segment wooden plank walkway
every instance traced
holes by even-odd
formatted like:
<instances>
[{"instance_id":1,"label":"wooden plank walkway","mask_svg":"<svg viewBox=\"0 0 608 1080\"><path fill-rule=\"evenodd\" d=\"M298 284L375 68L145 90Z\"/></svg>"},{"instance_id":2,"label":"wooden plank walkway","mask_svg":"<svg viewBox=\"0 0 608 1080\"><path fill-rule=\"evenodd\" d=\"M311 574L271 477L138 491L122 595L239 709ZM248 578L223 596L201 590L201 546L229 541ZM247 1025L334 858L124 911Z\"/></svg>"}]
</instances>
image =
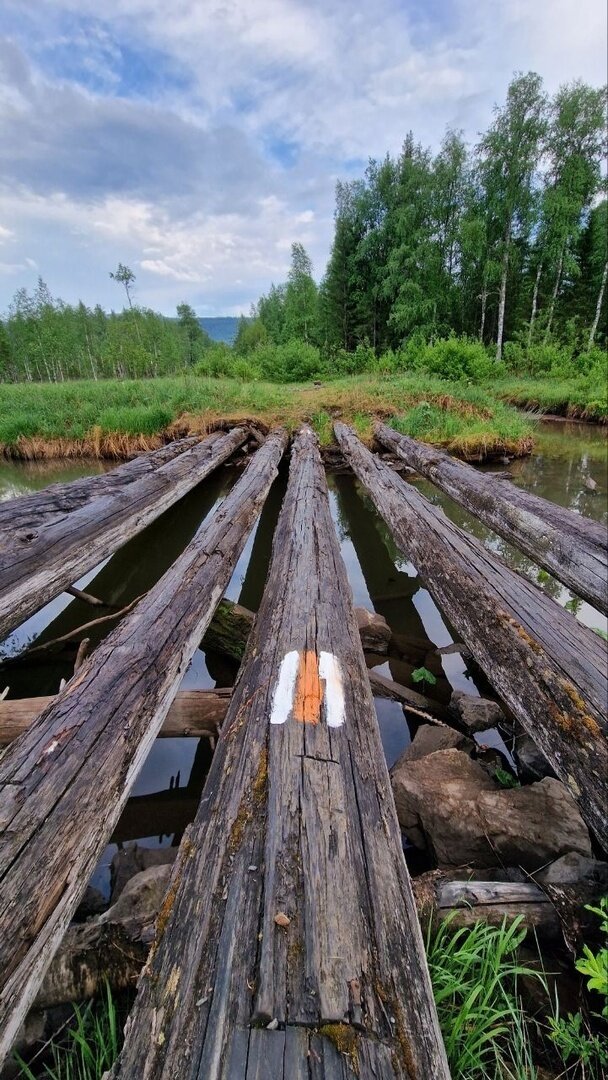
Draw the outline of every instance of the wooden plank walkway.
<instances>
[{"instance_id":1,"label":"wooden plank walkway","mask_svg":"<svg viewBox=\"0 0 608 1080\"><path fill-rule=\"evenodd\" d=\"M569 588L603 613L608 614L608 533L601 523L577 514L517 487L506 479L498 479L490 473L483 473L441 451L400 434L383 424L376 424L375 433L380 443L425 477L496 532L518 548Z\"/></svg>"},{"instance_id":2,"label":"wooden plank walkway","mask_svg":"<svg viewBox=\"0 0 608 1080\"><path fill-rule=\"evenodd\" d=\"M305 429L293 443L289 485L275 535L270 574L196 818L185 836L157 927L157 935L127 1028L125 1045L111 1076L116 1078L313 1080L447 1078L449 1073L436 1018L423 947L347 579L331 519L324 475L314 436Z\"/></svg>"},{"instance_id":3,"label":"wooden plank walkway","mask_svg":"<svg viewBox=\"0 0 608 1080\"><path fill-rule=\"evenodd\" d=\"M344 424L335 423L335 431L343 453L389 527L398 546L414 564L442 612L446 614L496 690L529 733L577 801L588 825L593 829L604 849L608 849L608 756L606 706L608 685L605 644L531 582L511 570L476 540L454 525L445 514L394 473L385 463L367 451L353 431Z\"/></svg>"},{"instance_id":4,"label":"wooden plank walkway","mask_svg":"<svg viewBox=\"0 0 608 1080\"><path fill-rule=\"evenodd\" d=\"M0 552L0 640L37 610L158 517L226 460L247 438L246 428L238 428L219 438L213 437L180 454L169 462L124 486L120 485L76 509L64 518L43 527L23 543L19 551Z\"/></svg>"},{"instance_id":5,"label":"wooden plank walkway","mask_svg":"<svg viewBox=\"0 0 608 1080\"><path fill-rule=\"evenodd\" d=\"M179 559L87 661L30 730L11 745L0 762L0 1066L7 1053L116 822L145 757L168 712L184 672L209 623L276 473L288 439L285 431L272 432L212 518L199 531Z\"/></svg>"}]
</instances>

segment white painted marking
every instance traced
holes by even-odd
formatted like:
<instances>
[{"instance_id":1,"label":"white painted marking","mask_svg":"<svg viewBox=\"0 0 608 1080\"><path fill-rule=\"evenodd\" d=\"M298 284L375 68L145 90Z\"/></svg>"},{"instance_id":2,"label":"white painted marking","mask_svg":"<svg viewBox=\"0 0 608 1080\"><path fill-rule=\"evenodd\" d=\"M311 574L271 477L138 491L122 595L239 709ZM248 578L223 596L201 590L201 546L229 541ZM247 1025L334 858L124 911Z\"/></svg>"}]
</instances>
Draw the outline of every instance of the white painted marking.
<instances>
[{"instance_id":1,"label":"white painted marking","mask_svg":"<svg viewBox=\"0 0 608 1080\"><path fill-rule=\"evenodd\" d=\"M294 650L285 655L281 664L278 681L274 692L270 720L270 724L284 724L292 710L299 663L299 653Z\"/></svg>"},{"instance_id":2,"label":"white painted marking","mask_svg":"<svg viewBox=\"0 0 608 1080\"><path fill-rule=\"evenodd\" d=\"M321 651L319 658L319 675L325 682L325 694L327 723L329 727L341 727L344 721L345 709L342 674L339 662L335 656L328 652Z\"/></svg>"}]
</instances>

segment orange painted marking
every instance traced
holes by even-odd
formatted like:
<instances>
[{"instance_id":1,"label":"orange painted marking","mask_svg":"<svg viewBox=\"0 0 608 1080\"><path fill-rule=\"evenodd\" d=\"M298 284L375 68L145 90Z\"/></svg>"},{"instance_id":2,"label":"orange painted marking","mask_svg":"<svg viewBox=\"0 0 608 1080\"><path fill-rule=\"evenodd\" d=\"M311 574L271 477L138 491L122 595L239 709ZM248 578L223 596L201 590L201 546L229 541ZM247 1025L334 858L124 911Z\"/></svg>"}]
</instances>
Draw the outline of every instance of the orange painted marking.
<instances>
[{"instance_id":1,"label":"orange painted marking","mask_svg":"<svg viewBox=\"0 0 608 1080\"><path fill-rule=\"evenodd\" d=\"M300 654L297 682L293 708L293 715L296 720L304 723L319 724L323 694L323 687L319 675L319 666L317 654L309 650Z\"/></svg>"}]
</instances>

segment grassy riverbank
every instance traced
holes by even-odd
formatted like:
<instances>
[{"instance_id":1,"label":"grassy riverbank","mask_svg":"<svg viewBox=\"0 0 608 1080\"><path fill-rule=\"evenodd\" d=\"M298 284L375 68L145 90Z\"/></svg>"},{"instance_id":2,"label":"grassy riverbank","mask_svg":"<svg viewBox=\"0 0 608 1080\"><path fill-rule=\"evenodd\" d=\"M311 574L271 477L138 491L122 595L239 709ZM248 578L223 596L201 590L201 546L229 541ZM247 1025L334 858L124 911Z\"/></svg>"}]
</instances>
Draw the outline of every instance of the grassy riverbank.
<instances>
[{"instance_id":1,"label":"grassy riverbank","mask_svg":"<svg viewBox=\"0 0 608 1080\"><path fill-rule=\"evenodd\" d=\"M121 457L136 450L153 448L168 436L204 432L219 422L251 418L268 427L281 423L293 428L305 421L311 423L324 443L332 442L332 419L339 418L353 425L364 439L370 439L375 417L386 419L402 430L464 457L476 458L503 453L522 455L529 453L533 444L533 423L486 389L420 375L346 377L320 384L284 384L190 375L144 380L73 381L62 383L0 384L0 452L9 457L34 458L93 456Z\"/></svg>"},{"instance_id":2,"label":"grassy riverbank","mask_svg":"<svg viewBox=\"0 0 608 1080\"><path fill-rule=\"evenodd\" d=\"M518 407L575 419L579 419L598 422L604 424L608 423L608 388L606 382L581 376L577 378L558 378L554 377L536 378L527 377L523 378L511 377L500 380L495 384L494 391L502 400Z\"/></svg>"}]
</instances>

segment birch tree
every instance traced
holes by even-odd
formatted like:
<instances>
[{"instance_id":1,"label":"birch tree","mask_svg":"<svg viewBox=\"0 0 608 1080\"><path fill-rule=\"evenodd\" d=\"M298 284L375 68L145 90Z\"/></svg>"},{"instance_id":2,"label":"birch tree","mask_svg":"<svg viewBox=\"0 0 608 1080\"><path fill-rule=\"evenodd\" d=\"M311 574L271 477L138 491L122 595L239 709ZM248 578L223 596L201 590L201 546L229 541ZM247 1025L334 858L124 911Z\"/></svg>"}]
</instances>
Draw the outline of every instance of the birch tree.
<instances>
[{"instance_id":1,"label":"birch tree","mask_svg":"<svg viewBox=\"0 0 608 1080\"><path fill-rule=\"evenodd\" d=\"M496 256L501 264L499 291L498 320L496 340L496 360L502 359L508 281L512 251L516 240L525 242L529 237L533 223L535 206L535 178L542 151L547 126L546 113L546 99L542 89L542 80L536 73L518 74L509 86L505 107L495 107L494 121L478 146L480 173L485 190L488 208L496 230Z\"/></svg>"}]
</instances>

